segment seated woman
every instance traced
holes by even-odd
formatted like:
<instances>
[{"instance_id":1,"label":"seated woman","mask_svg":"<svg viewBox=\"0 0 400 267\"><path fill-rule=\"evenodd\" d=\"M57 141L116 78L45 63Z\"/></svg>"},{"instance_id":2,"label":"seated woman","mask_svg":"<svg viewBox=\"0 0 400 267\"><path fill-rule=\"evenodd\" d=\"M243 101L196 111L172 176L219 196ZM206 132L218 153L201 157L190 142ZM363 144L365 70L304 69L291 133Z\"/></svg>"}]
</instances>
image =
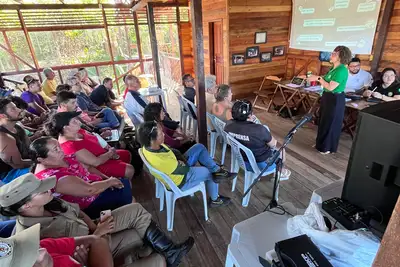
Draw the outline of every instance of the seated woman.
<instances>
[{"instance_id":1,"label":"seated woman","mask_svg":"<svg viewBox=\"0 0 400 267\"><path fill-rule=\"evenodd\" d=\"M233 119L226 124L224 130L245 146L252 151L258 166L262 171L267 165L266 160L271 156L276 146L277 142L268 129L263 125L252 122L252 104L247 100L240 100L235 102L232 108L232 113ZM281 173L281 178L288 178L291 174L290 170L284 168ZM246 166L249 171L251 169L250 163L246 162ZM275 169L275 165L272 165L269 170ZM247 161L247 159L244 154L244 160ZM284 161L284 153L282 157Z\"/></svg>"},{"instance_id":2,"label":"seated woman","mask_svg":"<svg viewBox=\"0 0 400 267\"><path fill-rule=\"evenodd\" d=\"M58 138L58 142L60 143L62 149L66 155L74 154L79 162L87 166L92 166L107 176L112 177L122 177L130 180L134 174L134 167L130 164L131 160L131 154L126 150L116 150L108 146L104 147L101 146L96 136L82 129L81 128L81 123L77 117L82 113L78 112L59 112L51 117L49 121L46 125L46 129L49 135Z\"/></svg>"},{"instance_id":3,"label":"seated woman","mask_svg":"<svg viewBox=\"0 0 400 267\"><path fill-rule=\"evenodd\" d=\"M363 93L365 97L373 97L387 102L389 101L400 100L400 83L398 79L396 71L392 68L385 68L381 74L381 78L379 81L375 81L372 85L371 90L367 90Z\"/></svg>"},{"instance_id":4,"label":"seated woman","mask_svg":"<svg viewBox=\"0 0 400 267\"><path fill-rule=\"evenodd\" d=\"M38 179L46 179L49 177L55 176L57 180L56 186L53 191L57 197L69 202L78 204L80 208L91 218L95 218L99 215L100 211L109 209L112 210L124 205L132 203L132 195L129 180L125 179L120 179L106 176L93 167L88 169L76 160L75 155L65 156L57 140L51 137L43 137L34 141L30 147L31 154L34 165L31 170Z\"/></svg>"},{"instance_id":5,"label":"seated woman","mask_svg":"<svg viewBox=\"0 0 400 267\"><path fill-rule=\"evenodd\" d=\"M161 103L154 102L156 103L149 103L146 107L144 111L144 122L151 122L155 121L161 125L163 129L164 137L164 143L170 147L179 150L183 154L189 149L196 143L195 141L179 131L170 129L164 126L162 122L164 121L165 115L163 108Z\"/></svg>"},{"instance_id":6,"label":"seated woman","mask_svg":"<svg viewBox=\"0 0 400 267\"><path fill-rule=\"evenodd\" d=\"M88 217L85 213L80 210L78 205L54 198L49 191L56 185L56 178L52 177L39 181L33 174L27 174L0 188L0 213L6 216L17 216L16 233L22 231L40 222L40 238L80 237L92 234L100 237L104 236L110 240L110 247L113 257L119 257L134 252L138 252L144 245L148 245L147 249L142 251L146 255L140 255L147 258L153 250L164 257L168 267L178 266L182 258L187 254L194 244L194 238L190 237L182 244L174 244L152 219L152 215L138 203L134 203L121 207L110 212L106 211L97 224Z\"/></svg>"},{"instance_id":7,"label":"seated woman","mask_svg":"<svg viewBox=\"0 0 400 267\"><path fill-rule=\"evenodd\" d=\"M231 113L232 105L232 94L231 87L225 84L222 84L217 87L217 91L215 95L216 101L213 105L211 110L212 114L219 118L220 119L224 122L226 122L232 119L232 111Z\"/></svg>"},{"instance_id":8,"label":"seated woman","mask_svg":"<svg viewBox=\"0 0 400 267\"><path fill-rule=\"evenodd\" d=\"M176 185L183 190L187 190L197 185L202 182L205 182L208 193L210 197L209 203L210 207L218 207L227 205L231 202L230 198L218 195L218 183L234 179L238 175L235 173L231 173L218 166L210 157L205 147L201 144L197 144L193 146L186 152L184 156L178 151L170 148L164 144L164 133L161 125L153 121L143 123L138 130L138 139L143 147L143 154L147 160L153 167L169 176ZM203 166L194 166L199 162ZM161 178L158 179L165 184ZM159 177L155 173L154 177Z\"/></svg>"}]
</instances>

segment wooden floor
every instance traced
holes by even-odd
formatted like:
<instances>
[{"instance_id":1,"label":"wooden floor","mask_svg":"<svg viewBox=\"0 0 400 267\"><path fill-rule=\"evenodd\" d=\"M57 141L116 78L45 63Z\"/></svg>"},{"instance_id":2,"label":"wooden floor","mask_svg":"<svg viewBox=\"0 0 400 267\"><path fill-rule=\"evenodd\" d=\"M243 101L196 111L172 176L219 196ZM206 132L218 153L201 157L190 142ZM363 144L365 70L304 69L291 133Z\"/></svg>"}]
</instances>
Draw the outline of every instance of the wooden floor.
<instances>
[{"instance_id":1,"label":"wooden floor","mask_svg":"<svg viewBox=\"0 0 400 267\"><path fill-rule=\"evenodd\" d=\"M241 199L243 192L243 173L241 173L237 185L236 192L231 192L231 183L221 184L220 189L220 194L231 197L232 204L224 208L209 209L209 221L204 221L204 214L201 194L197 192L196 196L177 200L175 209L174 230L169 232L172 239L176 241L182 241L189 236L193 236L195 240L195 245L180 266L189 266L198 267L202 266L213 267L224 266L227 249L231 236L231 232L234 225L263 211L265 207L269 202L272 194L272 184L267 178L258 183L253 190L249 205L246 209L241 206ZM290 179L281 183L279 195L279 203L292 202L297 208L303 208L307 206L313 190L326 185L336 180L344 178L351 145L351 138L346 134L342 134L338 153L331 155L321 155L312 148L316 135L316 126L310 125L297 132L292 143L288 146L285 167L289 168L292 172ZM155 198L155 189L153 178L149 176L137 180L133 189L133 194L139 203L152 213L154 219L166 232L166 211L159 212L159 200ZM274 137L281 141L287 133L294 125L290 120L281 118L273 114L255 110L255 113L263 123L269 126ZM225 166L230 169L230 152L228 148ZM218 144L218 149L216 158L220 158L220 145Z\"/></svg>"}]
</instances>

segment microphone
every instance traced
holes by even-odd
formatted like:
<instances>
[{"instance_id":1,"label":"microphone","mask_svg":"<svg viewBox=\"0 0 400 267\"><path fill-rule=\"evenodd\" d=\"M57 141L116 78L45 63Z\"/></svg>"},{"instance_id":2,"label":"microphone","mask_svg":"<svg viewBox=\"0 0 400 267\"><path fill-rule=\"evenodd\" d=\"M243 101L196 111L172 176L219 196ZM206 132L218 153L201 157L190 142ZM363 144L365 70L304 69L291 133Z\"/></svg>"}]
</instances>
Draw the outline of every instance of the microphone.
<instances>
[{"instance_id":1,"label":"microphone","mask_svg":"<svg viewBox=\"0 0 400 267\"><path fill-rule=\"evenodd\" d=\"M303 126L308 122L311 121L312 117L312 114L310 113L308 113L289 131L288 136L292 135L297 132L297 130Z\"/></svg>"}]
</instances>

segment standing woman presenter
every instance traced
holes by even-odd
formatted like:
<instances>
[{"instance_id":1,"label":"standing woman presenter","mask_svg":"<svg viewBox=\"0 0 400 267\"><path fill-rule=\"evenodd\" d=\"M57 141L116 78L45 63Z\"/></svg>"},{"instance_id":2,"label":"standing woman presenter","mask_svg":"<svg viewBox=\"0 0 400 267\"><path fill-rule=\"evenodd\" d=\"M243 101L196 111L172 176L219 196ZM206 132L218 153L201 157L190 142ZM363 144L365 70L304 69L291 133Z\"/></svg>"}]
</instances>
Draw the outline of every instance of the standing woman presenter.
<instances>
[{"instance_id":1,"label":"standing woman presenter","mask_svg":"<svg viewBox=\"0 0 400 267\"><path fill-rule=\"evenodd\" d=\"M331 54L330 62L334 65L324 77L313 75L307 79L310 81L318 81L323 88L323 93L320 104L320 118L318 126L318 132L316 140L316 149L322 154L327 154L336 152L338 147L344 116L345 108L345 94L344 92L348 77L348 71L346 66L350 61L352 57L350 49L344 46L337 46Z\"/></svg>"}]
</instances>

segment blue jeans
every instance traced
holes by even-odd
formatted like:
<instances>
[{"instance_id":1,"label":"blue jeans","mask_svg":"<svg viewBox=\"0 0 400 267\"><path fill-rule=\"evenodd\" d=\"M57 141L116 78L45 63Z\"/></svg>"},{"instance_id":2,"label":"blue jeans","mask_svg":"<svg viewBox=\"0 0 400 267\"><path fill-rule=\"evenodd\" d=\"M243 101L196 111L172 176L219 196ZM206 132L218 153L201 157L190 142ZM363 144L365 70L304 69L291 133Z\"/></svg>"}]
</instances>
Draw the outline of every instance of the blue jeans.
<instances>
[{"instance_id":1,"label":"blue jeans","mask_svg":"<svg viewBox=\"0 0 400 267\"><path fill-rule=\"evenodd\" d=\"M2 238L6 238L10 237L16 224L16 220L9 220L5 221L0 221L0 237Z\"/></svg>"},{"instance_id":2,"label":"blue jeans","mask_svg":"<svg viewBox=\"0 0 400 267\"><path fill-rule=\"evenodd\" d=\"M103 114L104 114L103 120L104 121L95 126L100 129L109 127L110 128L115 128L119 126L120 124L120 122L116 116L116 115L112 109L108 108L102 108L104 109L100 112Z\"/></svg>"},{"instance_id":3,"label":"blue jeans","mask_svg":"<svg viewBox=\"0 0 400 267\"><path fill-rule=\"evenodd\" d=\"M112 189L110 188L101 193L87 208L83 210L91 219L99 218L101 211L108 210L113 210L119 207L132 203L132 196L131 187L128 179L121 179L121 181L124 185L124 188L120 189Z\"/></svg>"},{"instance_id":4,"label":"blue jeans","mask_svg":"<svg viewBox=\"0 0 400 267\"><path fill-rule=\"evenodd\" d=\"M216 200L218 197L218 184L215 183L212 178L212 173L213 173L219 170L219 166L211 159L204 145L200 144L196 144L191 147L185 154L188 164L191 168L187 174L185 184L180 189L185 190L192 188L196 186L202 182L205 182L206 188L209 195L212 200ZM205 167L194 167L197 162L198 162Z\"/></svg>"},{"instance_id":5,"label":"blue jeans","mask_svg":"<svg viewBox=\"0 0 400 267\"><path fill-rule=\"evenodd\" d=\"M0 174L0 179L2 183L6 184L23 175L29 172L30 170L30 168L24 168L22 169L14 169L8 172L9 173L4 173Z\"/></svg>"}]
</instances>

